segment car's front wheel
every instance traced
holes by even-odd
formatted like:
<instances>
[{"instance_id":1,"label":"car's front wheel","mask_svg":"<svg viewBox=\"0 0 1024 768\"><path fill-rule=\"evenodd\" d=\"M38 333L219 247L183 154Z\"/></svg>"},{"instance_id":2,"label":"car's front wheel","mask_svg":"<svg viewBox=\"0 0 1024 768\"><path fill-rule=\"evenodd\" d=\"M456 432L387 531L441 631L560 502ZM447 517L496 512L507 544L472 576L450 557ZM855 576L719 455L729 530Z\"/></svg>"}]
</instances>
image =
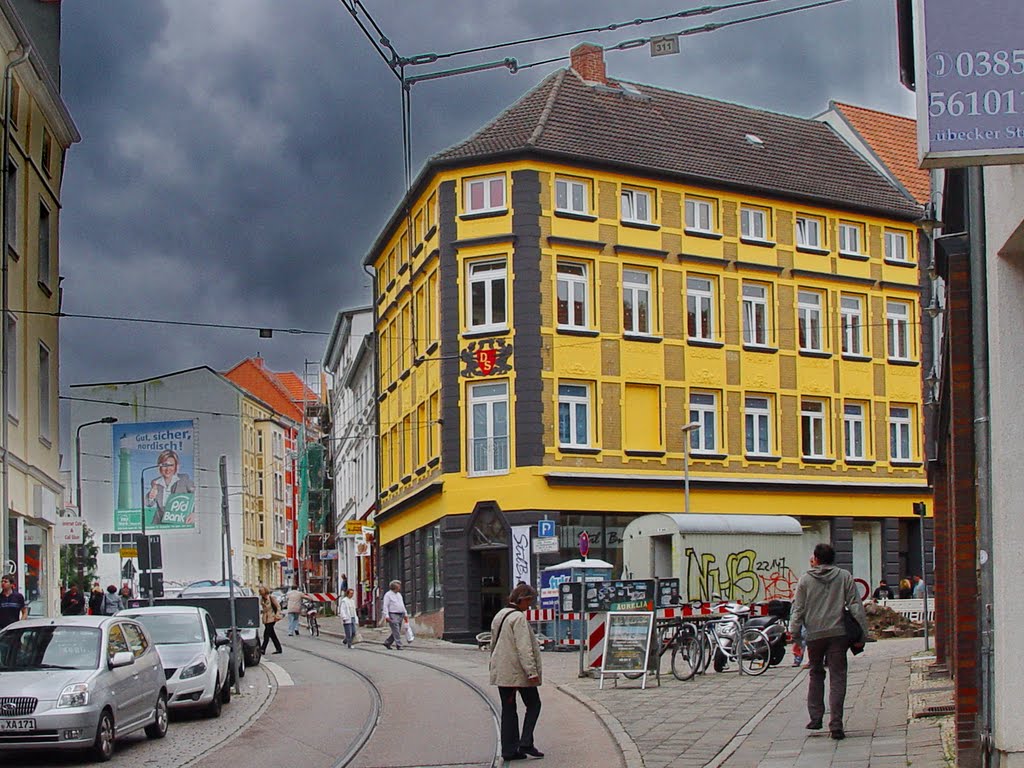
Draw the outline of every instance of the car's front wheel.
<instances>
[{"instance_id":1,"label":"car's front wheel","mask_svg":"<svg viewBox=\"0 0 1024 768\"><path fill-rule=\"evenodd\" d=\"M113 716L109 710L104 710L101 715L97 728L96 735L91 751L94 762L107 762L113 757L115 734Z\"/></svg>"},{"instance_id":2,"label":"car's front wheel","mask_svg":"<svg viewBox=\"0 0 1024 768\"><path fill-rule=\"evenodd\" d=\"M158 739L162 738L166 735L168 728L168 707L165 693L161 692L154 707L154 722L145 727L145 734L151 739Z\"/></svg>"},{"instance_id":3,"label":"car's front wheel","mask_svg":"<svg viewBox=\"0 0 1024 768\"><path fill-rule=\"evenodd\" d=\"M214 695L210 702L205 709L206 716L213 719L220 717L222 709L222 688L218 679L215 689Z\"/></svg>"}]
</instances>

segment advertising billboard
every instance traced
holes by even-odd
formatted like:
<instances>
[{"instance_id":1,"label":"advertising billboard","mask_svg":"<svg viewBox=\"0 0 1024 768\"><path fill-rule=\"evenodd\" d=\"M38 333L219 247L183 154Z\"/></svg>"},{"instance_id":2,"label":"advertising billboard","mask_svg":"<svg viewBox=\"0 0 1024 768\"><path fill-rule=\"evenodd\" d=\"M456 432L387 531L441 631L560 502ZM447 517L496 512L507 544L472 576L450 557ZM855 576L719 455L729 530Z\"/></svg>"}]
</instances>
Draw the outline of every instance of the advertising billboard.
<instances>
[{"instance_id":1,"label":"advertising billboard","mask_svg":"<svg viewBox=\"0 0 1024 768\"><path fill-rule=\"evenodd\" d=\"M113 449L114 531L125 532L142 530L142 514L146 514L146 532L195 528L194 508L195 478L194 455L194 426L191 420L162 422L128 423L120 422L112 425Z\"/></svg>"},{"instance_id":2,"label":"advertising billboard","mask_svg":"<svg viewBox=\"0 0 1024 768\"><path fill-rule=\"evenodd\" d=\"M1016 163L1024 162L1024 42L1020 38L1020 31L1024 26L1024 3L1001 0L917 0L915 7L918 61L917 72L919 150L923 168Z\"/></svg>"}]
</instances>

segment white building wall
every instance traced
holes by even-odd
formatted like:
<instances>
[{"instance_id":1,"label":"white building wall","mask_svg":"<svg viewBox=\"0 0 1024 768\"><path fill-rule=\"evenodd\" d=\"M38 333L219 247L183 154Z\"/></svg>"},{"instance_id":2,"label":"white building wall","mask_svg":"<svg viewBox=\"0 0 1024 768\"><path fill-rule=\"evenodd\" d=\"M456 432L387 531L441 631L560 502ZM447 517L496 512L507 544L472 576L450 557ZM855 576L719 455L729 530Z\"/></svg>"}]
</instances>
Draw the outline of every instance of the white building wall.
<instances>
[{"instance_id":1,"label":"white building wall","mask_svg":"<svg viewBox=\"0 0 1024 768\"><path fill-rule=\"evenodd\" d=\"M353 540L344 536L345 521L364 517L373 506L376 492L374 376L372 344L373 312L369 309L344 312L340 332L331 340L341 348L329 350L327 357L334 364L327 368L332 377L331 391L334 493L334 508L336 512L336 529L339 534L339 578L342 573L349 575L349 587L354 589L358 567Z\"/></svg>"},{"instance_id":2,"label":"white building wall","mask_svg":"<svg viewBox=\"0 0 1024 768\"><path fill-rule=\"evenodd\" d=\"M80 424L112 415L122 422L159 422L191 419L194 423L195 504L196 522L194 529L160 531L165 588L205 578L221 579L221 495L218 465L221 454L227 456L228 503L235 579L243 580L242 483L241 460L241 391L209 369L200 368L142 382L78 387L72 388L71 432ZM92 529L99 549L98 576L102 585L121 584L119 555L102 553L103 533L114 533L113 514L116 490L113 486L113 452L111 428L108 424L85 427L81 433L82 508L87 525ZM118 406L113 402L134 402L135 406ZM111 402L85 402L81 399Z\"/></svg>"},{"instance_id":3,"label":"white building wall","mask_svg":"<svg viewBox=\"0 0 1024 768\"><path fill-rule=\"evenodd\" d=\"M1024 166L985 168L985 187L990 355L991 495L994 538L991 554L994 584L994 734L996 748L1003 754L1002 768L1019 768L1024 765L1024 699L1019 695L1024 686L1024 657L1020 652L1020 633L1024 628L1024 607L1019 586L1019 558L1024 545L1024 516L1021 512L1024 495L1024 421L1020 416L1021 403L1020 384L1024 379L1024 228Z\"/></svg>"}]
</instances>

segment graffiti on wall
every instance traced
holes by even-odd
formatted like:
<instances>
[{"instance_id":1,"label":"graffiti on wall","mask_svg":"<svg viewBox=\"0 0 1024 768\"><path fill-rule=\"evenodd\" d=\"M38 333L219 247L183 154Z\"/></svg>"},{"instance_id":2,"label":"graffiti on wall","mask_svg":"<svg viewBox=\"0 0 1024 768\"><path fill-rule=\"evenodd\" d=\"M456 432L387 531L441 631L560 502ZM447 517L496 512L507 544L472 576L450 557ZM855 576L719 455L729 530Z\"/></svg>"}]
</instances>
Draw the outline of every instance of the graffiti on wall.
<instances>
[{"instance_id":1,"label":"graffiti on wall","mask_svg":"<svg viewBox=\"0 0 1024 768\"><path fill-rule=\"evenodd\" d=\"M760 558L755 550L747 549L730 553L722 557L714 553L705 552L699 553L692 547L685 549L686 571L685 589L686 600L706 602L720 599L747 603L760 600L783 599L793 599L798 578L788 565L786 557Z\"/></svg>"}]
</instances>

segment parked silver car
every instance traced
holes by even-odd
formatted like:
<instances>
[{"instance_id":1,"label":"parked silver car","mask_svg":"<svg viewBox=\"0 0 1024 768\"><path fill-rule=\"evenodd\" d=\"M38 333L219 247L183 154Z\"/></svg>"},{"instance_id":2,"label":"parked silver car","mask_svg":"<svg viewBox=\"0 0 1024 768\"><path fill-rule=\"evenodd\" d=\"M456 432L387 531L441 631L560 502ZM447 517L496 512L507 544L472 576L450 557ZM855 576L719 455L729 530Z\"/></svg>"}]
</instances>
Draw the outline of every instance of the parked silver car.
<instances>
[{"instance_id":1,"label":"parked silver car","mask_svg":"<svg viewBox=\"0 0 1024 768\"><path fill-rule=\"evenodd\" d=\"M98 762L112 758L115 739L144 727L149 738L163 738L169 725L165 674L156 650L143 626L127 617L70 616L52 619L43 618L18 621L0 631L0 749L90 749Z\"/></svg>"},{"instance_id":2,"label":"parked silver car","mask_svg":"<svg viewBox=\"0 0 1024 768\"><path fill-rule=\"evenodd\" d=\"M220 717L222 704L230 702L233 679L230 664L229 638L219 638L211 615L204 608L189 606L164 605L127 609L117 614L137 620L147 629L157 649L167 678L168 700L171 708L203 708L209 717Z\"/></svg>"}]
</instances>

